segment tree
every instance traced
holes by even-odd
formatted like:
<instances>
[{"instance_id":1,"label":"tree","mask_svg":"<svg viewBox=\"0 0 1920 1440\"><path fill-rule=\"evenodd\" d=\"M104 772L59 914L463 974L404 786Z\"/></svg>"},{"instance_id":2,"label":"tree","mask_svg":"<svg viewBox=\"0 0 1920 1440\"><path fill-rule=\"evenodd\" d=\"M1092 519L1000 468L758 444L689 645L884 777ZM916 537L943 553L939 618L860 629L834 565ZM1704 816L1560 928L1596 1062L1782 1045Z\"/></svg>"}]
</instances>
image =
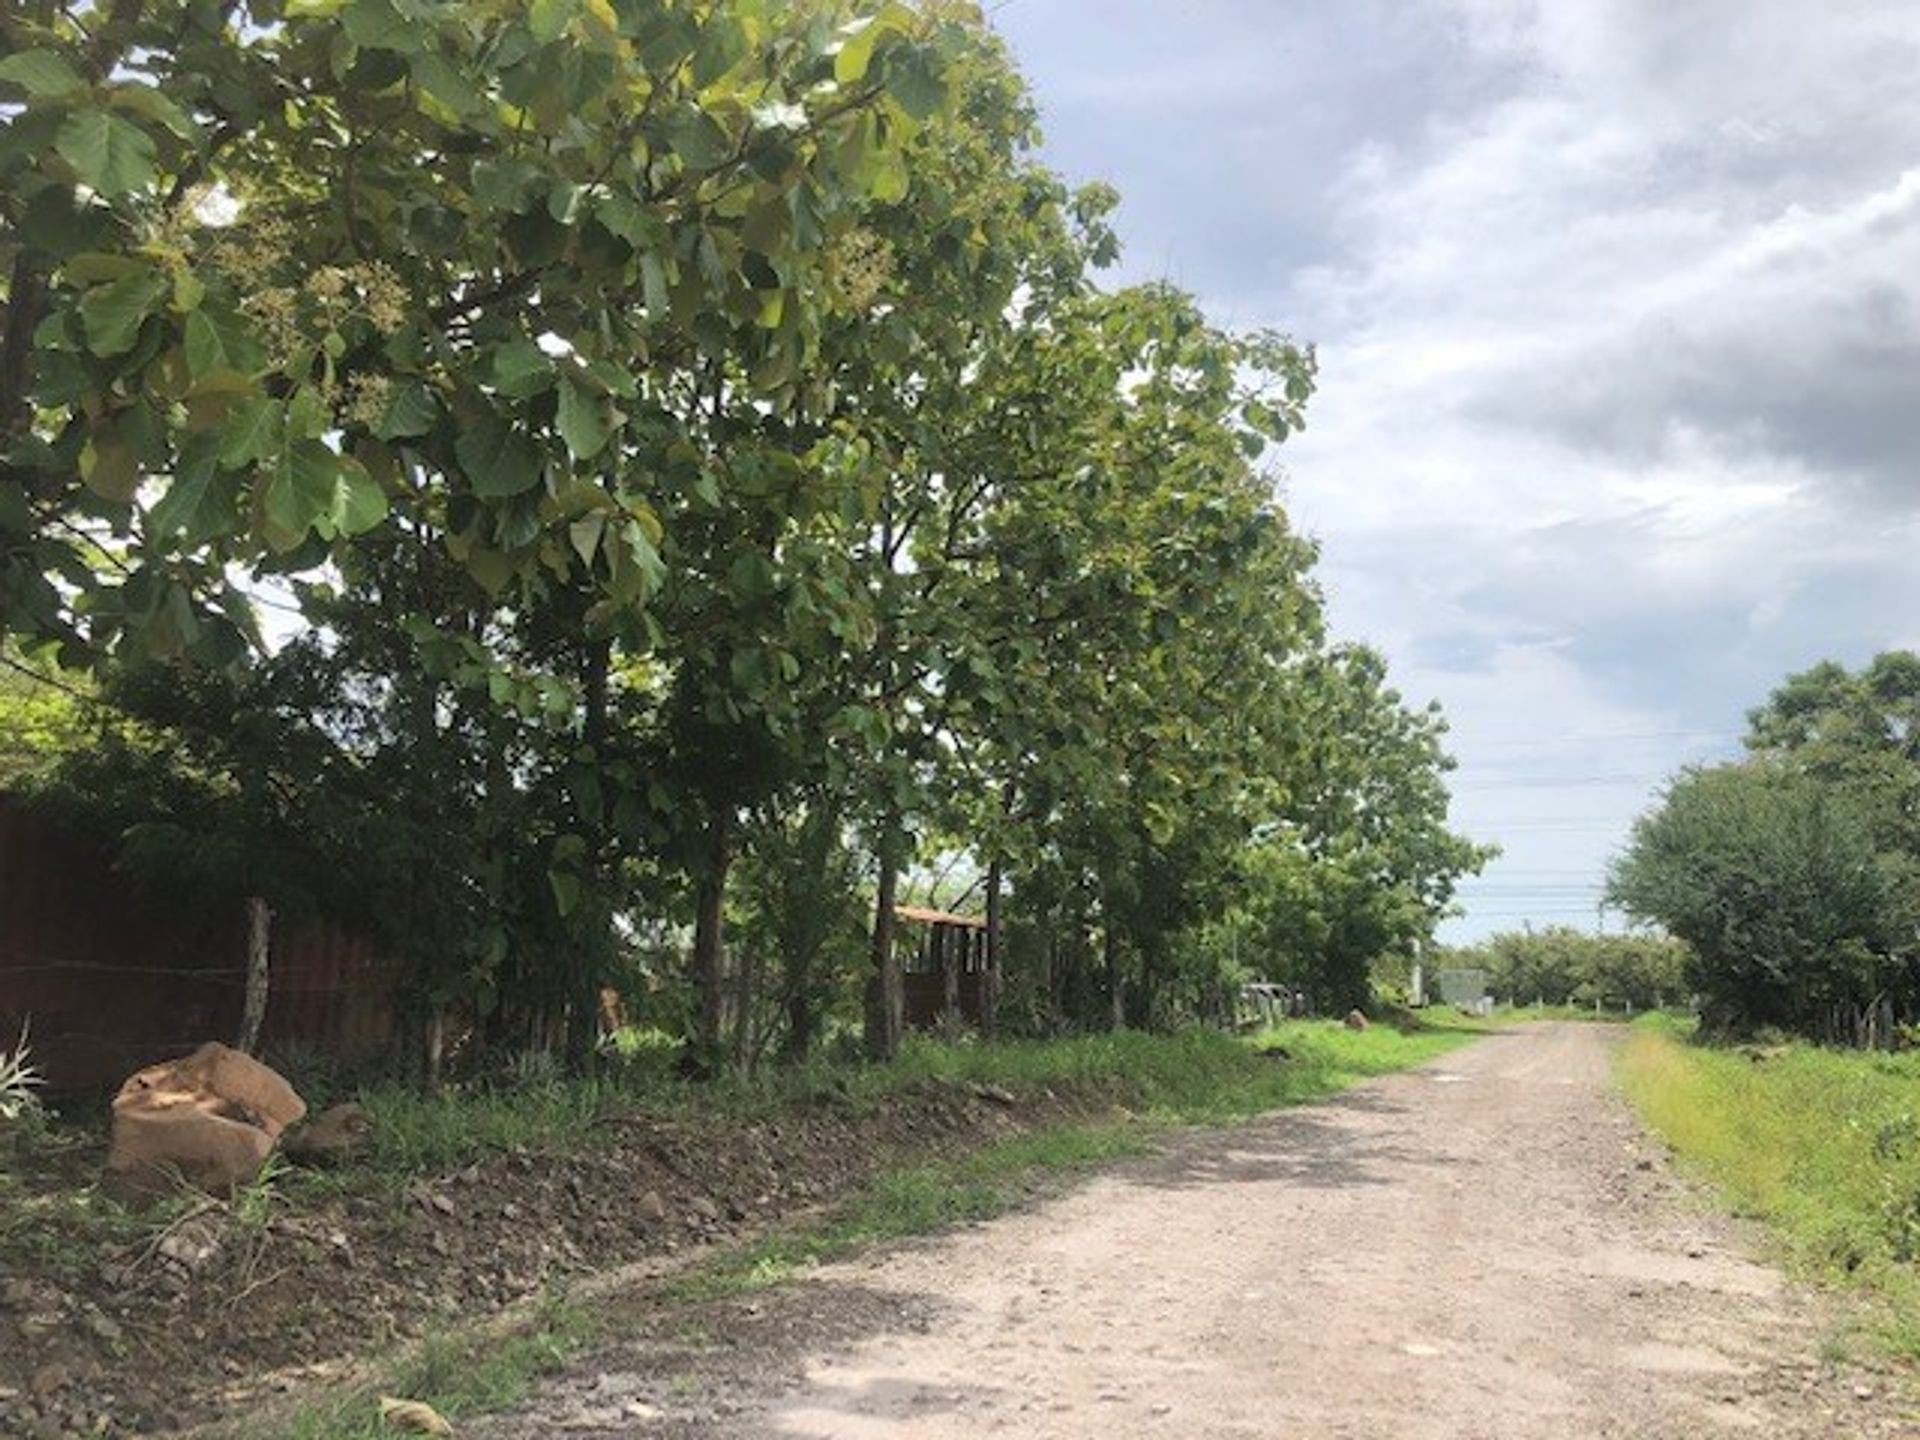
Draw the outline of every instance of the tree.
<instances>
[{"instance_id":1,"label":"tree","mask_svg":"<svg viewBox=\"0 0 1920 1440\"><path fill-rule=\"evenodd\" d=\"M1411 709L1388 684L1383 657L1366 647L1335 645L1292 668L1277 698L1272 732L1281 753L1259 845L1246 857L1241 888L1264 973L1306 991L1323 1009L1345 1009L1369 1002L1373 964L1390 953L1406 954L1430 942L1461 875L1475 872L1497 853L1448 830L1445 776L1454 763L1443 747L1445 724L1436 707Z\"/></svg>"},{"instance_id":2,"label":"tree","mask_svg":"<svg viewBox=\"0 0 1920 1440\"><path fill-rule=\"evenodd\" d=\"M1475 851L1447 833L1438 721L1403 707L1375 656L1328 646L1309 572L1316 556L1276 502L1262 455L1303 423L1315 357L1283 336L1226 332L1170 285L1100 291L1094 276L1117 253L1104 186L1073 192L1038 162L1032 102L977 7L959 0L546 0L505 7L468 0L176 0L69 11L40 0L1 18L0 259L0 624L33 666L82 666L136 727L125 744L64 768L65 795L153 840L152 865L228 855L287 897L356 910L409 966L421 1013L460 1007L489 1042L592 1053L600 990L637 934L689 934L691 961L651 994L702 1072L806 1047L856 1000L844 908L867 906L868 1041L884 1057L900 1040L895 888L936 843L966 854L996 919L1043 941L1047 1022L1167 1024L1217 1005L1222 971L1192 939L1256 877L1324 928L1331 970L1350 986L1377 953L1427 933ZM271 654L253 620L263 586L289 591L309 629Z\"/></svg>"},{"instance_id":3,"label":"tree","mask_svg":"<svg viewBox=\"0 0 1920 1440\"><path fill-rule=\"evenodd\" d=\"M1749 718L1748 749L1754 753L1843 790L1871 816L1880 843L1891 855L1902 856L1920 895L1920 656L1903 650L1882 653L1856 673L1829 661L1788 678Z\"/></svg>"},{"instance_id":4,"label":"tree","mask_svg":"<svg viewBox=\"0 0 1920 1440\"><path fill-rule=\"evenodd\" d=\"M1775 762L1759 761L1682 772L1658 807L1635 824L1632 841L1609 875L1609 902L1687 942L1695 959L1691 981L1702 997L1704 1019L1715 1030L1738 1031L1769 1024L1808 1034L1825 1034L1836 1008L1866 1006L1909 984L1899 953L1913 944L1913 918L1894 871L1875 842L1873 816L1847 793Z\"/></svg>"},{"instance_id":5,"label":"tree","mask_svg":"<svg viewBox=\"0 0 1920 1440\"><path fill-rule=\"evenodd\" d=\"M1562 925L1542 929L1502 932L1471 946L1449 948L1435 957L1435 965L1485 970L1490 992L1512 1004L1589 1005L1594 1003L1643 1009L1676 1003L1687 994L1692 957L1683 944L1668 936L1651 933L1597 934Z\"/></svg>"},{"instance_id":6,"label":"tree","mask_svg":"<svg viewBox=\"0 0 1920 1440\"><path fill-rule=\"evenodd\" d=\"M0 347L0 425L6 470L0 616L23 639L61 642L73 663L107 650L232 661L253 633L228 567L309 572L368 533L430 529L488 596L528 598L568 585L594 597L586 624L603 634L632 625L660 580L661 490L722 484L709 453L689 449L672 402L681 377L727 362L733 384L781 411L808 405L827 233L845 207L905 190L901 144L943 102L942 55L970 32L895 5L770 6L739 0L699 8L570 0L504 9L458 0L323 0L242 7L210 0L102 7L83 27L49 0L6 18L0 96L20 108L0 149L7 283Z\"/></svg>"}]
</instances>

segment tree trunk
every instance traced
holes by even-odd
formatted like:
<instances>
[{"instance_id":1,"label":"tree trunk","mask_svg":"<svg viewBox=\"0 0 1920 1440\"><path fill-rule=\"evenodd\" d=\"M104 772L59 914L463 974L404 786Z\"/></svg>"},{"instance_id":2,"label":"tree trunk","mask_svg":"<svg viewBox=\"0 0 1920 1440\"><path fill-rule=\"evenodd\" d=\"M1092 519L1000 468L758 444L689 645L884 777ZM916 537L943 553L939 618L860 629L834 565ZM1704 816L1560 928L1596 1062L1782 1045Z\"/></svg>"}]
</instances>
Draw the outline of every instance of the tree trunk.
<instances>
[{"instance_id":1,"label":"tree trunk","mask_svg":"<svg viewBox=\"0 0 1920 1440\"><path fill-rule=\"evenodd\" d=\"M248 922L248 961L242 1019L235 1047L250 1056L256 1053L264 1021L268 997L271 911L265 899L251 896L246 902Z\"/></svg>"},{"instance_id":2,"label":"tree trunk","mask_svg":"<svg viewBox=\"0 0 1920 1440\"><path fill-rule=\"evenodd\" d=\"M997 859L989 864L987 875L985 961L981 979L981 1027L984 1037L991 1039L997 1035L999 1002L1002 986L1003 940L1002 933L1002 865Z\"/></svg>"},{"instance_id":3,"label":"tree trunk","mask_svg":"<svg viewBox=\"0 0 1920 1440\"><path fill-rule=\"evenodd\" d=\"M736 957L733 972L733 1047L732 1062L737 1073L746 1074L751 1070L754 1060L753 1003L755 987L755 956L749 952Z\"/></svg>"},{"instance_id":4,"label":"tree trunk","mask_svg":"<svg viewBox=\"0 0 1920 1440\"><path fill-rule=\"evenodd\" d=\"M827 896L836 881L830 873L836 848L841 838L841 803L836 793L810 802L802 831L802 858L808 887L804 895L783 892L782 904L787 914L779 929L784 941L779 947L783 1003L787 1022L780 1053L789 1063L804 1060L809 1053L818 1023L815 994L817 961L832 928L831 909L824 911L809 902L813 896Z\"/></svg>"},{"instance_id":5,"label":"tree trunk","mask_svg":"<svg viewBox=\"0 0 1920 1440\"><path fill-rule=\"evenodd\" d=\"M1117 936L1113 925L1109 921L1104 931L1103 942L1109 1004L1109 1029L1116 1032L1125 1029L1125 990L1121 969L1120 951Z\"/></svg>"},{"instance_id":6,"label":"tree trunk","mask_svg":"<svg viewBox=\"0 0 1920 1440\"><path fill-rule=\"evenodd\" d=\"M575 1073L591 1073L598 1057L601 1015L600 989L611 921L604 899L607 893L605 856L607 832L603 814L582 806L578 818L591 850L590 870L594 894L575 920L584 920L580 942L572 947L565 1032L566 1060ZM593 765L604 766L609 717L609 685L612 642L609 637L589 640L582 664L583 740L593 752Z\"/></svg>"},{"instance_id":7,"label":"tree trunk","mask_svg":"<svg viewBox=\"0 0 1920 1440\"><path fill-rule=\"evenodd\" d=\"M800 1063L806 1059L810 1051L815 1023L812 997L808 989L810 982L806 974L790 975L786 999L787 1027L781 1050L781 1057L790 1063Z\"/></svg>"},{"instance_id":8,"label":"tree trunk","mask_svg":"<svg viewBox=\"0 0 1920 1440\"><path fill-rule=\"evenodd\" d=\"M701 1000L698 1061L705 1067L717 1070L724 1052L727 1019L726 960L724 928L724 907L726 882L731 860L731 817L725 809L718 809L709 821L708 850L697 888L693 964Z\"/></svg>"},{"instance_id":9,"label":"tree trunk","mask_svg":"<svg viewBox=\"0 0 1920 1440\"><path fill-rule=\"evenodd\" d=\"M437 1094L441 1088L444 1056L444 1013L436 1006L427 1014L423 1038L422 1070L425 1089L428 1094Z\"/></svg>"},{"instance_id":10,"label":"tree trunk","mask_svg":"<svg viewBox=\"0 0 1920 1440\"><path fill-rule=\"evenodd\" d=\"M883 828L879 846L879 871L871 945L872 972L870 977L866 1022L866 1048L871 1058L888 1062L897 1056L904 1022L904 1005L902 975L894 943L900 841L896 822L889 821Z\"/></svg>"}]
</instances>

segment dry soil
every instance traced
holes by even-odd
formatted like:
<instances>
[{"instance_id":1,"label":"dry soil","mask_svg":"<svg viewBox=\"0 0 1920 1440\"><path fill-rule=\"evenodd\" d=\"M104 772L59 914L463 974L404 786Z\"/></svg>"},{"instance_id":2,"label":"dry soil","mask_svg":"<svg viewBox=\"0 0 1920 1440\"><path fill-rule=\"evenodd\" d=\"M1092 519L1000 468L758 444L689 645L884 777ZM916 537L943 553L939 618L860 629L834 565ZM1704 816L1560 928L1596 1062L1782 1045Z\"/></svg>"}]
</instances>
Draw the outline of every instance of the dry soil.
<instances>
[{"instance_id":1,"label":"dry soil","mask_svg":"<svg viewBox=\"0 0 1920 1440\"><path fill-rule=\"evenodd\" d=\"M1717 1216L1671 1173L1610 1087L1609 1058L1619 1032L1600 1026L1546 1025L1496 1035L1438 1063L1236 1129L1186 1134L1160 1153L1026 1211L949 1236L874 1253L775 1290L703 1307L638 1310L629 1334L521 1406L462 1433L506 1440L553 1436L797 1437L1285 1437L1289 1440L1699 1440L1748 1435L1786 1440L1920 1434L1920 1410L1896 1378L1822 1359L1834 1318L1823 1303L1755 1259L1753 1234Z\"/></svg>"}]
</instances>

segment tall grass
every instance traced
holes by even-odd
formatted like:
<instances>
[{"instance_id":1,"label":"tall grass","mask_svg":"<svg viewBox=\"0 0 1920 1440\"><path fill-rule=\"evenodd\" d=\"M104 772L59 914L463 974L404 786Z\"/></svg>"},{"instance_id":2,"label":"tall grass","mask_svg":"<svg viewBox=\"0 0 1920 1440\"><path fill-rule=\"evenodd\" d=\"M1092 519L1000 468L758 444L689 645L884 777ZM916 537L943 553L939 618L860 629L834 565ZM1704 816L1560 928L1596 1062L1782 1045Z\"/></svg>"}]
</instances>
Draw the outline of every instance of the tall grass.
<instances>
[{"instance_id":1,"label":"tall grass","mask_svg":"<svg viewBox=\"0 0 1920 1440\"><path fill-rule=\"evenodd\" d=\"M1685 1024L1662 1016L1642 1019L1619 1059L1623 1088L1655 1131L1740 1211L1766 1221L1797 1268L1853 1291L1869 1302L1869 1321L1884 1343L1905 1357L1920 1358L1920 1053L1893 1055L1833 1051L1802 1045L1761 1049L1715 1049L1692 1043Z\"/></svg>"},{"instance_id":2,"label":"tall grass","mask_svg":"<svg viewBox=\"0 0 1920 1440\"><path fill-rule=\"evenodd\" d=\"M552 1152L589 1144L594 1127L614 1115L644 1111L748 1120L770 1116L828 1094L858 1113L920 1086L992 1085L1022 1097L1051 1091L1112 1101L1144 1115L1194 1121L1225 1120L1323 1095L1354 1081L1424 1061L1479 1033L1471 1023L1436 1021L1401 1030L1379 1025L1357 1033L1330 1022L1293 1020L1248 1041L1203 1028L1163 1036L1131 1031L1042 1040L944 1042L911 1036L897 1061L880 1066L818 1062L710 1084L682 1082L660 1065L587 1080L543 1079L536 1083L473 1088L431 1097L398 1087L375 1087L360 1095L375 1121L367 1168L406 1175L454 1168L486 1155L520 1148ZM1278 1047L1288 1052L1283 1064L1262 1054Z\"/></svg>"}]
</instances>

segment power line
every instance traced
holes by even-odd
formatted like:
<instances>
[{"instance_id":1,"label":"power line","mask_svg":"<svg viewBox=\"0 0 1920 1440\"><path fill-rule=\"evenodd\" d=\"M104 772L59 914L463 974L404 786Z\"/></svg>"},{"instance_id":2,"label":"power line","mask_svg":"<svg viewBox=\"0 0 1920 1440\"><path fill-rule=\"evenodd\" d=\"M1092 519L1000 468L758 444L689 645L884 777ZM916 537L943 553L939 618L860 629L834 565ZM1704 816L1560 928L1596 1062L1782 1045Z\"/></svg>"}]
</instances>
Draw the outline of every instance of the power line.
<instances>
[{"instance_id":1,"label":"power line","mask_svg":"<svg viewBox=\"0 0 1920 1440\"><path fill-rule=\"evenodd\" d=\"M1581 833L1605 831L1610 832L1621 830L1628 822L1608 820L1578 821L1512 822L1508 823L1473 821L1472 828L1490 832L1511 833ZM1469 823L1463 820L1458 823Z\"/></svg>"},{"instance_id":2,"label":"power line","mask_svg":"<svg viewBox=\"0 0 1920 1440\"><path fill-rule=\"evenodd\" d=\"M1504 788L1558 788L1578 786L1639 785L1659 783L1669 778L1669 771L1648 773L1586 774L1563 776L1496 776L1465 781L1451 788L1457 791L1465 791Z\"/></svg>"},{"instance_id":3,"label":"power line","mask_svg":"<svg viewBox=\"0 0 1920 1440\"><path fill-rule=\"evenodd\" d=\"M1602 732L1532 737L1498 737L1472 741L1466 748L1493 747L1518 747L1561 744L1636 742L1671 739L1713 739L1736 740L1743 738L1741 732L1702 729L1635 732Z\"/></svg>"}]
</instances>

